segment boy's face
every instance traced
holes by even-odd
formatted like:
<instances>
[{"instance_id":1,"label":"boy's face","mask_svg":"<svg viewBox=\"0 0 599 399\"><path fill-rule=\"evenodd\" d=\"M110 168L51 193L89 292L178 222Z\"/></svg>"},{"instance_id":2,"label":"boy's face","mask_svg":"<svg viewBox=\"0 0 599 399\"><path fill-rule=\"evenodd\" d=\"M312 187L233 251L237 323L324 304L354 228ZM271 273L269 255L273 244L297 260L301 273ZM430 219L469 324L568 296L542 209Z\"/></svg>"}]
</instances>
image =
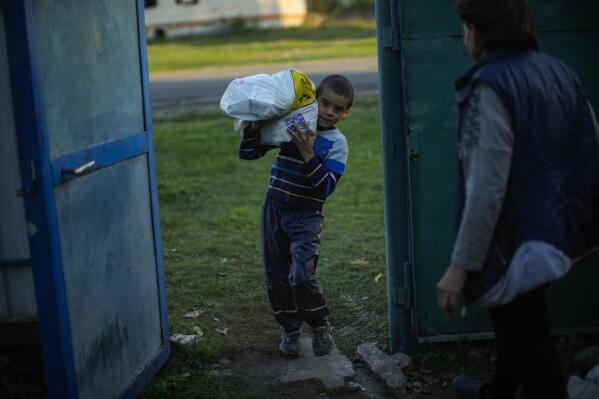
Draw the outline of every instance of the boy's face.
<instances>
[{"instance_id":1,"label":"boy's face","mask_svg":"<svg viewBox=\"0 0 599 399\"><path fill-rule=\"evenodd\" d=\"M347 106L348 102L348 98L337 94L328 88L325 88L319 95L317 99L318 103L318 125L322 128L328 128L333 126L342 119L346 117L351 111L351 107Z\"/></svg>"}]
</instances>

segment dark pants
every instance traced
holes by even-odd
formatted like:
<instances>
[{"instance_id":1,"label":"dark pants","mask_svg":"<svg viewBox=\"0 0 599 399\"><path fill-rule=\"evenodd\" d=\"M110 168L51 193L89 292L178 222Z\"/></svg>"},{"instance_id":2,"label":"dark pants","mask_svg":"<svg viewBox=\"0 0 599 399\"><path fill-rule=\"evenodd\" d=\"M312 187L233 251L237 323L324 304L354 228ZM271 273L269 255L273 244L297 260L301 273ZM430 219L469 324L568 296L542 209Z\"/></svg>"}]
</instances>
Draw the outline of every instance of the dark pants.
<instances>
[{"instance_id":1,"label":"dark pants","mask_svg":"<svg viewBox=\"0 0 599 399\"><path fill-rule=\"evenodd\" d=\"M276 319L283 329L288 332L299 329L304 321L314 328L325 324L328 316L328 310L325 296L314 278L318 259L318 251L320 244L320 235L324 218L321 212L298 210L291 209L267 199L264 204L262 211L262 251L267 280L268 296Z\"/></svg>"},{"instance_id":2,"label":"dark pants","mask_svg":"<svg viewBox=\"0 0 599 399\"><path fill-rule=\"evenodd\" d=\"M495 334L496 352L496 371L488 397L496 399L509 399L514 398L518 385L522 387L528 399L568 399L566 383L550 333L550 327L547 317L545 299L545 286L520 295L509 303L501 306L490 308L489 312Z\"/></svg>"}]
</instances>

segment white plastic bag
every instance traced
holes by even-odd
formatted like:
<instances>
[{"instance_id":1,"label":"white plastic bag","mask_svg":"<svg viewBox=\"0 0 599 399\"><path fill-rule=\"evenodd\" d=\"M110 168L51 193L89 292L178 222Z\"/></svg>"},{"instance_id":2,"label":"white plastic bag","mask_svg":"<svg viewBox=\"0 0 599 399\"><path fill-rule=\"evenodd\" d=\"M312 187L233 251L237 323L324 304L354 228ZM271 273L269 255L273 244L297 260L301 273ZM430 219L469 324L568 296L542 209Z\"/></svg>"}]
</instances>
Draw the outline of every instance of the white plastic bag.
<instances>
[{"instance_id":1,"label":"white plastic bag","mask_svg":"<svg viewBox=\"0 0 599 399\"><path fill-rule=\"evenodd\" d=\"M286 129L296 125L299 129L315 132L317 128L318 109L317 102L313 101L311 104L297 109L279 118L267 121L260 127L261 144L266 145L277 145L281 143L290 141L292 137ZM234 130L242 136L245 128L249 125L249 121L236 120L234 123Z\"/></svg>"},{"instance_id":2,"label":"white plastic bag","mask_svg":"<svg viewBox=\"0 0 599 399\"><path fill-rule=\"evenodd\" d=\"M315 98L315 87L312 81L304 74L295 70L286 70L271 75L261 74L235 79L230 83L221 98L220 105L221 111L226 115L233 118L248 121L264 120L280 117L293 110L311 104Z\"/></svg>"},{"instance_id":3,"label":"white plastic bag","mask_svg":"<svg viewBox=\"0 0 599 399\"><path fill-rule=\"evenodd\" d=\"M308 105L294 110L282 117L265 123L260 129L261 137L261 144L268 145L277 145L281 143L290 141L292 137L286 129L296 125L299 129L315 132L317 127L318 109L316 100Z\"/></svg>"},{"instance_id":4,"label":"white plastic bag","mask_svg":"<svg viewBox=\"0 0 599 399\"><path fill-rule=\"evenodd\" d=\"M293 89L292 84L284 79L275 79L272 75L260 74L252 76L233 80L228 86L220 101L220 106L223 113L228 116L238 119L249 121L253 121L278 117L286 112L291 107L293 100L293 94L289 94Z\"/></svg>"}]
</instances>

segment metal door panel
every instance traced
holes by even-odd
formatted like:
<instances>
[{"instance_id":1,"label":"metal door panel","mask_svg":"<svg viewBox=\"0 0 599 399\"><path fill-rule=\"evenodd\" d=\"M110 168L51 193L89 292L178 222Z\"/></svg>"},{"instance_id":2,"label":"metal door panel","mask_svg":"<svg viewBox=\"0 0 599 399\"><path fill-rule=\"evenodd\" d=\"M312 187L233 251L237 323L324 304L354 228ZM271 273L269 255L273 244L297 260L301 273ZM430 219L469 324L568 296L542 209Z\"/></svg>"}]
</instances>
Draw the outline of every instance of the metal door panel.
<instances>
[{"instance_id":1,"label":"metal door panel","mask_svg":"<svg viewBox=\"0 0 599 399\"><path fill-rule=\"evenodd\" d=\"M596 50L599 39L599 26L591 30L565 31L548 32L540 35L540 46L542 50L549 54L559 58L566 62L569 66L575 70L596 112L599 108L599 79L597 79L597 72L599 61L599 56ZM595 15L599 15L598 9Z\"/></svg>"},{"instance_id":2,"label":"metal door panel","mask_svg":"<svg viewBox=\"0 0 599 399\"><path fill-rule=\"evenodd\" d=\"M410 164L414 231L414 283L417 337L424 341L434 336L434 340L450 339L450 334L476 334L490 331L485 312L479 309L471 310L467 318L457 318L453 323L446 323L437 307L434 286L447 267L451 254L455 232L455 182L457 169L455 155L456 127L456 101L453 92L453 79L464 71L470 60L459 37L437 37L424 40L411 40L403 43L403 55L405 63L405 87L408 111Z\"/></svg>"},{"instance_id":3,"label":"metal door panel","mask_svg":"<svg viewBox=\"0 0 599 399\"><path fill-rule=\"evenodd\" d=\"M144 121L136 1L116 0L92 1L63 0L59 1L32 1L32 9L36 26L36 40L38 44L42 87L51 156L55 158L93 146L124 138L132 134L145 131Z\"/></svg>"},{"instance_id":4,"label":"metal door panel","mask_svg":"<svg viewBox=\"0 0 599 399\"><path fill-rule=\"evenodd\" d=\"M428 37L461 36L462 32L461 23L455 11L456 0L421 0L411 1L402 1L403 33L406 37L423 39ZM599 21L597 17L599 10L599 4L594 0L578 0L574 3L563 0L529 0L534 13L534 18L537 29L542 32L554 31L585 30L599 28Z\"/></svg>"},{"instance_id":5,"label":"metal door panel","mask_svg":"<svg viewBox=\"0 0 599 399\"><path fill-rule=\"evenodd\" d=\"M159 303L152 220L148 216L152 211L148 197L149 187L147 156L141 155L128 162L123 162L55 188L67 300L69 304L69 316L73 326L72 335L76 369L82 397L114 397L126 388L132 377L155 356L161 346Z\"/></svg>"}]
</instances>

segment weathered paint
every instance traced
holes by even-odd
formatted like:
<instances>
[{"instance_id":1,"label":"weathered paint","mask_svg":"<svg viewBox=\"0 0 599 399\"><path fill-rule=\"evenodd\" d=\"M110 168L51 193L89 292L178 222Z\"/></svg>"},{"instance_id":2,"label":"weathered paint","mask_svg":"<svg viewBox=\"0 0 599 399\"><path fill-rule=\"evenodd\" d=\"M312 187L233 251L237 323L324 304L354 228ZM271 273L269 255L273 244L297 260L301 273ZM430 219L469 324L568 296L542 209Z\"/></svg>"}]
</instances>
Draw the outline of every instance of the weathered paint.
<instances>
[{"instance_id":1,"label":"weathered paint","mask_svg":"<svg viewBox=\"0 0 599 399\"><path fill-rule=\"evenodd\" d=\"M38 26L36 28L40 51L40 67L43 72L41 82L49 135L51 158L55 158L118 139L123 139L135 132L145 132L143 115L142 82L140 71L139 41L136 20L136 2L132 0L125 1L111 0L86 2L85 12L82 12L81 1L73 0L39 1L31 3Z\"/></svg>"},{"instance_id":2,"label":"weathered paint","mask_svg":"<svg viewBox=\"0 0 599 399\"><path fill-rule=\"evenodd\" d=\"M84 371L81 373L80 384L84 386L93 386L99 383L93 379L97 369L108 369L118 367L123 360L123 356L126 351L129 340L129 335L127 327L121 324L117 316L113 321L109 323L103 331L94 338L87 350L79 354L78 362ZM100 386L100 391L94 392L97 396L110 395L110 390Z\"/></svg>"},{"instance_id":3,"label":"weathered paint","mask_svg":"<svg viewBox=\"0 0 599 399\"><path fill-rule=\"evenodd\" d=\"M139 372L139 367L149 362L161 348L161 331L152 220L150 216L149 183L146 154L55 187L60 229L66 291L72 325L71 329L76 368L82 397L104 397L117 395L127 387L132 377ZM125 347L113 343L123 341L125 334L129 342ZM115 363L110 367L105 367L105 357ZM98 342L105 342L99 347Z\"/></svg>"}]
</instances>

